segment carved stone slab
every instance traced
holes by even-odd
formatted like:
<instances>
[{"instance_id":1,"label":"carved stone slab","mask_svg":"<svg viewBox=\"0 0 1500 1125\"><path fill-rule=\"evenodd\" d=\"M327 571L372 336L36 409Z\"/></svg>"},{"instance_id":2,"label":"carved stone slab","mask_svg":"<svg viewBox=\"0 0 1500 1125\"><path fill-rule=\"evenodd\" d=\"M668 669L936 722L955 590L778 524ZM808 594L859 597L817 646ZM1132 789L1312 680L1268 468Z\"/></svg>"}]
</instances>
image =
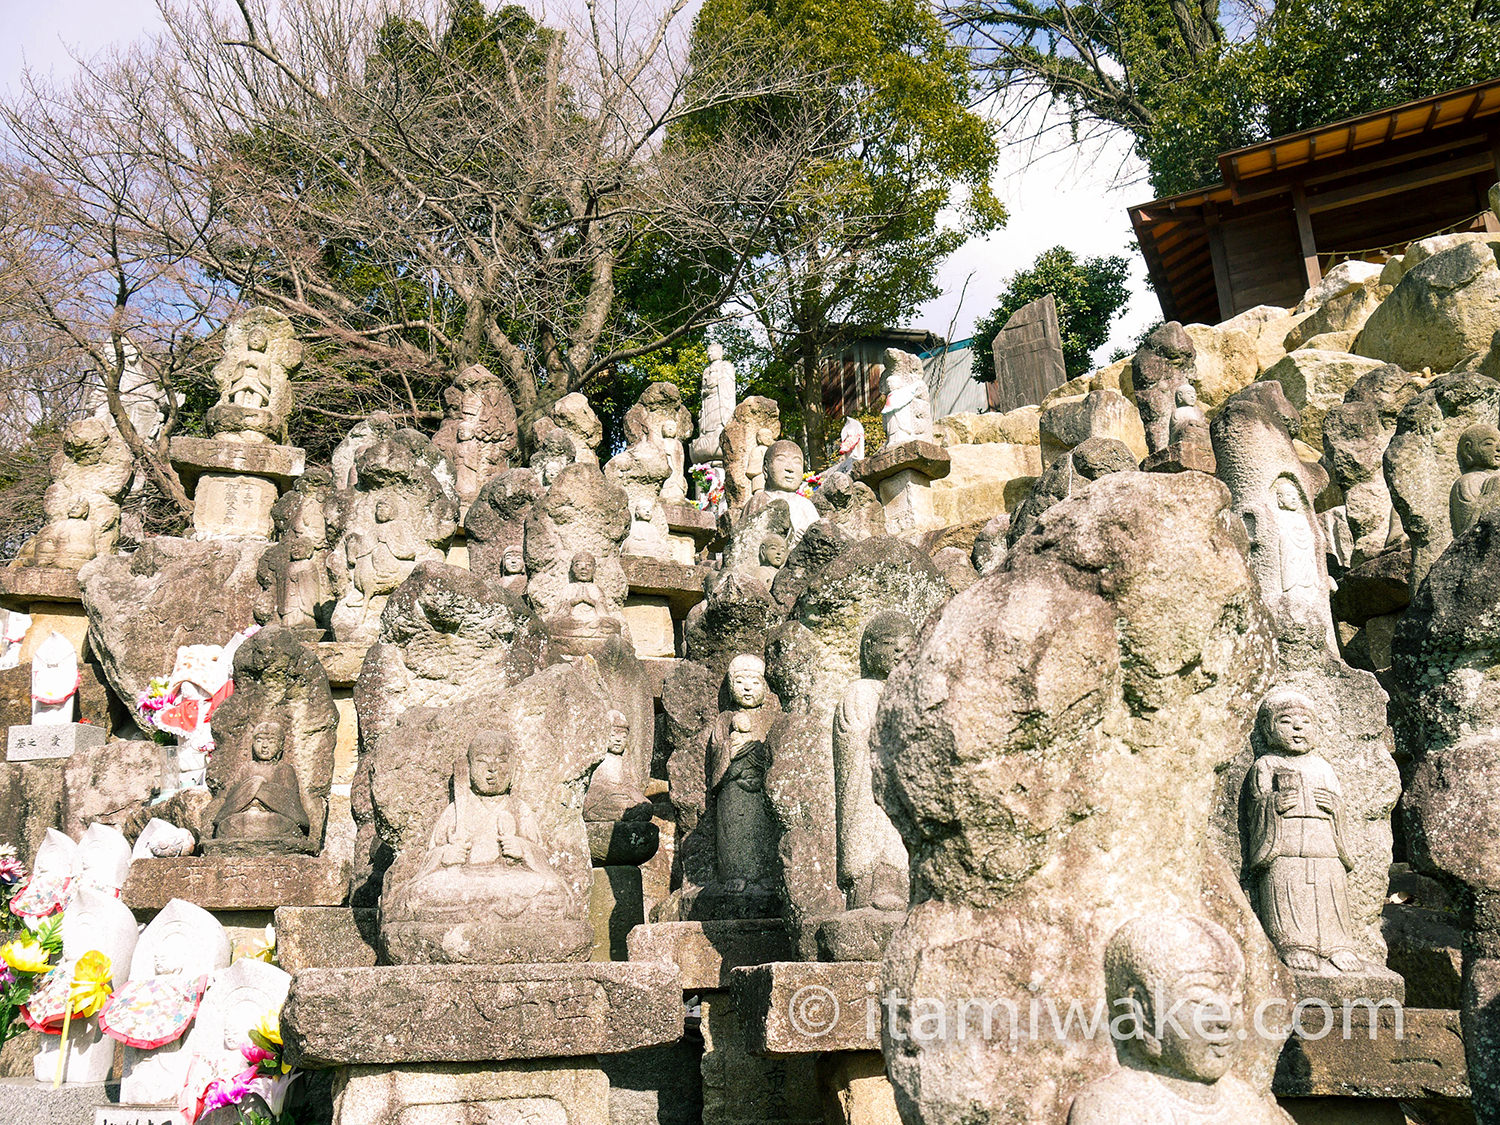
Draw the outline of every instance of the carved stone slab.
<instances>
[{"instance_id":1,"label":"carved stone slab","mask_svg":"<svg viewBox=\"0 0 1500 1125\"><path fill-rule=\"evenodd\" d=\"M1376 1013L1373 1037L1369 1009L1350 1010L1349 1034L1345 1037L1342 1006L1334 1004L1332 1031L1322 1038L1290 1037L1281 1054L1272 1087L1278 1096L1376 1097L1397 1099L1441 1097L1467 1099L1470 1091L1458 1011L1453 1010L1406 1008L1399 1014L1388 1005ZM1321 1031L1325 1013L1313 1009L1301 1014L1302 1025L1314 1037Z\"/></svg>"},{"instance_id":2,"label":"carved stone slab","mask_svg":"<svg viewBox=\"0 0 1500 1125\"><path fill-rule=\"evenodd\" d=\"M688 610L704 598L704 580L709 572L705 567L685 565L670 561L626 554L621 560L632 594L665 597L671 604L674 617L684 617Z\"/></svg>"},{"instance_id":3,"label":"carved stone slab","mask_svg":"<svg viewBox=\"0 0 1500 1125\"><path fill-rule=\"evenodd\" d=\"M82 596L76 573L48 567L0 568L0 600L26 605L34 601L82 602Z\"/></svg>"},{"instance_id":4,"label":"carved stone slab","mask_svg":"<svg viewBox=\"0 0 1500 1125\"><path fill-rule=\"evenodd\" d=\"M305 451L298 447L178 436L170 441L170 460L191 495L198 476L210 472L248 475L269 478L285 489L305 471Z\"/></svg>"},{"instance_id":5,"label":"carved stone slab","mask_svg":"<svg viewBox=\"0 0 1500 1125\"><path fill-rule=\"evenodd\" d=\"M348 865L313 856L282 855L259 857L216 856L150 859L133 862L121 897L135 911L162 909L172 898L181 898L210 910L271 910L284 906L338 906L347 903L350 873Z\"/></svg>"},{"instance_id":6,"label":"carved stone slab","mask_svg":"<svg viewBox=\"0 0 1500 1125\"><path fill-rule=\"evenodd\" d=\"M79 751L96 749L103 746L107 737L104 727L83 723L70 723L61 725L16 725L8 728L6 759L9 763L47 759L66 759Z\"/></svg>"},{"instance_id":7,"label":"carved stone slab","mask_svg":"<svg viewBox=\"0 0 1500 1125\"><path fill-rule=\"evenodd\" d=\"M880 1050L881 1009L880 1004L881 962L779 962L733 970L730 975L737 1008L746 1029L747 1049L757 1054L791 1054L859 1050Z\"/></svg>"},{"instance_id":8,"label":"carved stone slab","mask_svg":"<svg viewBox=\"0 0 1500 1125\"><path fill-rule=\"evenodd\" d=\"M852 474L856 480L876 490L880 482L903 471L912 470L930 479L939 479L948 475L951 465L950 456L946 449L932 442L915 440L883 450L854 464Z\"/></svg>"},{"instance_id":9,"label":"carved stone slab","mask_svg":"<svg viewBox=\"0 0 1500 1125\"><path fill-rule=\"evenodd\" d=\"M309 969L297 974L280 1018L287 1062L305 1068L419 1062L471 1062L527 1058L561 1058L628 1051L678 1040L682 1033L684 1012L676 967L661 963L597 963L478 965L417 965L348 969Z\"/></svg>"},{"instance_id":10,"label":"carved stone slab","mask_svg":"<svg viewBox=\"0 0 1500 1125\"><path fill-rule=\"evenodd\" d=\"M626 942L630 961L665 961L678 967L684 990L729 988L731 969L790 959L794 954L794 945L785 922L777 919L746 920L667 922L638 925L631 930Z\"/></svg>"},{"instance_id":11,"label":"carved stone slab","mask_svg":"<svg viewBox=\"0 0 1500 1125\"><path fill-rule=\"evenodd\" d=\"M329 678L330 686L335 689L352 688L359 676L367 652L371 645L365 642L319 641L316 645L317 656Z\"/></svg>"}]
</instances>

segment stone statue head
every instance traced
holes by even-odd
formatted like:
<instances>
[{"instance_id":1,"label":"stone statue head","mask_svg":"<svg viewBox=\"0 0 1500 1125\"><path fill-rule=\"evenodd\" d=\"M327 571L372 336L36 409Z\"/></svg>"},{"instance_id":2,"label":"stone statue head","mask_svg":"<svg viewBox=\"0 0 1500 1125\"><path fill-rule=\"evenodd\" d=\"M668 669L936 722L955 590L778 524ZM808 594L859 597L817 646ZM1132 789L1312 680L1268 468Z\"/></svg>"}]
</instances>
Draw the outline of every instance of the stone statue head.
<instances>
[{"instance_id":1,"label":"stone statue head","mask_svg":"<svg viewBox=\"0 0 1500 1125\"><path fill-rule=\"evenodd\" d=\"M595 581L596 563L594 556L588 552L578 552L572 558L570 568L570 577L572 581L580 583L591 583Z\"/></svg>"},{"instance_id":2,"label":"stone statue head","mask_svg":"<svg viewBox=\"0 0 1500 1125\"><path fill-rule=\"evenodd\" d=\"M761 565L779 568L785 564L788 556L788 549L785 537L777 534L769 534L762 540L759 555Z\"/></svg>"},{"instance_id":3,"label":"stone statue head","mask_svg":"<svg viewBox=\"0 0 1500 1125\"><path fill-rule=\"evenodd\" d=\"M873 616L867 624L862 636L860 652L861 674L864 679L885 680L898 660L908 651L914 639L915 629L909 618L897 609L882 610Z\"/></svg>"},{"instance_id":4,"label":"stone statue head","mask_svg":"<svg viewBox=\"0 0 1500 1125\"><path fill-rule=\"evenodd\" d=\"M622 755L628 747L630 738L630 731L629 720L622 712L613 709L608 713L609 733L606 748L607 754Z\"/></svg>"},{"instance_id":5,"label":"stone statue head","mask_svg":"<svg viewBox=\"0 0 1500 1125\"><path fill-rule=\"evenodd\" d=\"M513 762L513 746L511 737L507 732L497 730L478 733L469 743L467 757L470 788L479 796L495 796L508 792L512 784Z\"/></svg>"},{"instance_id":6,"label":"stone statue head","mask_svg":"<svg viewBox=\"0 0 1500 1125\"><path fill-rule=\"evenodd\" d=\"M1466 428L1460 437L1457 452L1461 472L1500 469L1500 429L1486 423L1477 423Z\"/></svg>"},{"instance_id":7,"label":"stone statue head","mask_svg":"<svg viewBox=\"0 0 1500 1125\"><path fill-rule=\"evenodd\" d=\"M759 657L747 653L736 656L729 665L728 676L731 696L738 707L745 709L757 708L764 703L767 690L764 661Z\"/></svg>"},{"instance_id":8,"label":"stone statue head","mask_svg":"<svg viewBox=\"0 0 1500 1125\"><path fill-rule=\"evenodd\" d=\"M707 352L710 362L720 362L724 357L724 350L722 345L716 342L712 342L707 345Z\"/></svg>"},{"instance_id":9,"label":"stone statue head","mask_svg":"<svg viewBox=\"0 0 1500 1125\"><path fill-rule=\"evenodd\" d=\"M1268 693L1262 701L1257 713L1254 735L1257 752L1291 755L1302 755L1314 750L1317 737L1317 722L1315 705L1311 699L1300 692L1288 689L1277 689Z\"/></svg>"},{"instance_id":10,"label":"stone statue head","mask_svg":"<svg viewBox=\"0 0 1500 1125\"><path fill-rule=\"evenodd\" d=\"M306 561L312 559L316 550L316 546L312 540L302 536L295 536L288 543L289 558L294 561Z\"/></svg>"},{"instance_id":11,"label":"stone statue head","mask_svg":"<svg viewBox=\"0 0 1500 1125\"><path fill-rule=\"evenodd\" d=\"M1302 495L1296 484L1288 476L1280 476L1273 486L1273 493L1279 508L1284 511L1299 511L1302 507Z\"/></svg>"},{"instance_id":12,"label":"stone statue head","mask_svg":"<svg viewBox=\"0 0 1500 1125\"><path fill-rule=\"evenodd\" d=\"M545 486L550 486L564 469L575 460L576 449L571 439L559 430L548 434L541 442L531 458L530 466Z\"/></svg>"},{"instance_id":13,"label":"stone statue head","mask_svg":"<svg viewBox=\"0 0 1500 1125\"><path fill-rule=\"evenodd\" d=\"M269 345L269 335L263 327L255 326L248 331L246 338L246 345L249 350L264 353Z\"/></svg>"},{"instance_id":14,"label":"stone statue head","mask_svg":"<svg viewBox=\"0 0 1500 1125\"><path fill-rule=\"evenodd\" d=\"M396 518L396 506L390 501L384 498L377 500L375 511L375 518L377 522L390 522Z\"/></svg>"},{"instance_id":15,"label":"stone statue head","mask_svg":"<svg viewBox=\"0 0 1500 1125\"><path fill-rule=\"evenodd\" d=\"M1244 957L1227 932L1209 920L1195 916L1159 914L1133 918L1118 929L1107 944L1104 956L1107 996L1112 1019L1129 1013L1135 1020L1120 1020L1116 1047L1121 1063L1205 1085L1219 1081L1233 1066L1243 999Z\"/></svg>"},{"instance_id":16,"label":"stone statue head","mask_svg":"<svg viewBox=\"0 0 1500 1125\"><path fill-rule=\"evenodd\" d=\"M1180 407L1187 407L1196 406L1198 402L1197 392L1191 383L1185 383L1177 388L1175 395L1176 404Z\"/></svg>"},{"instance_id":17,"label":"stone statue head","mask_svg":"<svg viewBox=\"0 0 1500 1125\"><path fill-rule=\"evenodd\" d=\"M524 552L521 546L514 544L506 547L502 559L502 570L505 575L517 575L524 572Z\"/></svg>"},{"instance_id":18,"label":"stone statue head","mask_svg":"<svg viewBox=\"0 0 1500 1125\"><path fill-rule=\"evenodd\" d=\"M251 750L254 761L265 762L276 760L281 755L283 748L283 734L281 724L273 721L260 723L253 729L251 737Z\"/></svg>"},{"instance_id":19,"label":"stone statue head","mask_svg":"<svg viewBox=\"0 0 1500 1125\"><path fill-rule=\"evenodd\" d=\"M766 458L766 488L771 491L794 492L803 484L804 462L801 447L794 441L785 439L777 441L770 446Z\"/></svg>"}]
</instances>

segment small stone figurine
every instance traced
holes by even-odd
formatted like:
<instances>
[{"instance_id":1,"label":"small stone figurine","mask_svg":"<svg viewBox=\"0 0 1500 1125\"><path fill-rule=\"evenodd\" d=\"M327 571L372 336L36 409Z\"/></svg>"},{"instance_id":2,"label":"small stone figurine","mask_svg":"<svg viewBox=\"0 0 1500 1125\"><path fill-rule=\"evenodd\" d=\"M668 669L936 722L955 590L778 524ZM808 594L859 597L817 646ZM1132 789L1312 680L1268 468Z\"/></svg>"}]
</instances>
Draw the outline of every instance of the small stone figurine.
<instances>
[{"instance_id":1,"label":"small stone figurine","mask_svg":"<svg viewBox=\"0 0 1500 1125\"><path fill-rule=\"evenodd\" d=\"M1199 404L1196 390L1191 383L1184 383L1176 389L1175 407L1170 419L1169 444L1191 443L1211 449L1211 437L1205 414Z\"/></svg>"},{"instance_id":2,"label":"small stone figurine","mask_svg":"<svg viewBox=\"0 0 1500 1125\"><path fill-rule=\"evenodd\" d=\"M40 726L66 725L74 721L77 690L81 683L76 652L71 642L59 632L53 630L37 648L33 656L31 676L32 724Z\"/></svg>"},{"instance_id":3,"label":"small stone figurine","mask_svg":"<svg viewBox=\"0 0 1500 1125\"><path fill-rule=\"evenodd\" d=\"M630 744L629 718L616 709L609 713L610 733L605 756L592 774L583 804L583 815L590 842L593 862L603 865L638 865L654 855L658 842L658 830L652 821L653 805L627 773L625 754Z\"/></svg>"},{"instance_id":4,"label":"small stone figurine","mask_svg":"<svg viewBox=\"0 0 1500 1125\"><path fill-rule=\"evenodd\" d=\"M251 737L251 757L244 774L228 788L219 807L212 815L213 837L205 846L209 851L301 852L307 850L310 828L302 791L293 762L285 758L283 728L279 722L264 722L255 728Z\"/></svg>"},{"instance_id":5,"label":"small stone figurine","mask_svg":"<svg viewBox=\"0 0 1500 1125\"><path fill-rule=\"evenodd\" d=\"M710 741L707 759L708 782L714 813L717 871L720 885L730 895L769 887L774 876L776 861L776 829L764 786L768 758L765 745L766 733L780 713L777 707L769 706L763 659L751 654L739 654L730 664L727 677L734 708L720 714Z\"/></svg>"},{"instance_id":6,"label":"small stone figurine","mask_svg":"<svg viewBox=\"0 0 1500 1125\"><path fill-rule=\"evenodd\" d=\"M558 610L546 619L549 634L558 638L601 638L622 632L621 617L610 606L602 591L595 581L596 563L594 556L587 551L574 554L570 567L570 579L562 592Z\"/></svg>"},{"instance_id":7,"label":"small stone figurine","mask_svg":"<svg viewBox=\"0 0 1500 1125\"><path fill-rule=\"evenodd\" d=\"M807 529L818 520L819 514L813 502L798 491L804 483L804 460L801 448L795 441L782 439L776 442L770 447L766 457L766 488L746 509L747 518L763 510L766 504L778 500L787 504L790 510L791 528L786 540L789 551L795 547Z\"/></svg>"},{"instance_id":8,"label":"small stone figurine","mask_svg":"<svg viewBox=\"0 0 1500 1125\"><path fill-rule=\"evenodd\" d=\"M881 392L886 398L881 412L886 434L886 450L915 440L931 441L933 437L933 417L926 378L919 357L896 349L888 349L883 356L884 369L881 378Z\"/></svg>"},{"instance_id":9,"label":"small stone figurine","mask_svg":"<svg viewBox=\"0 0 1500 1125\"><path fill-rule=\"evenodd\" d=\"M1147 915L1127 921L1110 939L1104 953L1106 990L1112 1029L1120 1070L1086 1085L1072 1103L1067 1125L1291 1125L1292 1119L1273 1099L1232 1072L1244 1033L1240 1008L1244 985L1244 957L1229 935L1214 922L1192 915Z\"/></svg>"},{"instance_id":10,"label":"small stone figurine","mask_svg":"<svg viewBox=\"0 0 1500 1125\"><path fill-rule=\"evenodd\" d=\"M1500 501L1500 429L1485 423L1479 423L1466 428L1459 439L1457 453L1461 474L1450 491L1450 520L1455 538L1463 534L1478 517Z\"/></svg>"},{"instance_id":11,"label":"small stone figurine","mask_svg":"<svg viewBox=\"0 0 1500 1125\"><path fill-rule=\"evenodd\" d=\"M1245 800L1249 803L1250 846L1246 863L1256 882L1257 912L1284 962L1295 971L1311 973L1324 969L1324 958L1335 972L1355 972L1364 968L1350 936L1346 873L1354 868L1342 838L1343 798L1340 783L1330 764L1316 752L1317 722L1313 701L1298 692L1283 690L1270 692L1258 710L1255 732L1257 759L1246 782Z\"/></svg>"}]
</instances>

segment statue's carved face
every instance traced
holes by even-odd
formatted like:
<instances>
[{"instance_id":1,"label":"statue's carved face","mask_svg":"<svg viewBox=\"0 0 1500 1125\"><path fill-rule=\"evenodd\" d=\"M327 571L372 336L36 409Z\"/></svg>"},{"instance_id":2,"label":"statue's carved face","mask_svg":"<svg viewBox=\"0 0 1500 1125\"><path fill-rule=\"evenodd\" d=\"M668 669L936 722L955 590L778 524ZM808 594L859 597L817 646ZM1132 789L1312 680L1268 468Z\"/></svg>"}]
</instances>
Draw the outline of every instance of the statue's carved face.
<instances>
[{"instance_id":1,"label":"statue's carved face","mask_svg":"<svg viewBox=\"0 0 1500 1125\"><path fill-rule=\"evenodd\" d=\"M502 564L504 573L508 575L518 575L524 571L524 559L521 550L517 548L508 548L504 554Z\"/></svg>"},{"instance_id":2,"label":"statue's carved face","mask_svg":"<svg viewBox=\"0 0 1500 1125\"><path fill-rule=\"evenodd\" d=\"M1298 511L1301 507L1301 497L1295 485L1289 480L1285 478L1280 478L1275 485L1275 495L1279 509L1286 511Z\"/></svg>"},{"instance_id":3,"label":"statue's carved face","mask_svg":"<svg viewBox=\"0 0 1500 1125\"><path fill-rule=\"evenodd\" d=\"M773 491L794 492L803 484L803 460L800 450L789 444L778 446L767 464L767 487Z\"/></svg>"},{"instance_id":4,"label":"statue's carved face","mask_svg":"<svg viewBox=\"0 0 1500 1125\"><path fill-rule=\"evenodd\" d=\"M765 699L767 688L763 670L759 665L748 661L732 664L729 674L731 696L739 707L749 709L761 706Z\"/></svg>"},{"instance_id":5,"label":"statue's carved face","mask_svg":"<svg viewBox=\"0 0 1500 1125\"><path fill-rule=\"evenodd\" d=\"M512 780L510 747L504 738L480 736L470 744L468 755L471 789L480 796L496 796L509 791Z\"/></svg>"},{"instance_id":6,"label":"statue's carved face","mask_svg":"<svg viewBox=\"0 0 1500 1125\"><path fill-rule=\"evenodd\" d=\"M883 680L887 678L895 665L909 649L913 641L913 635L905 630L887 634L871 636L866 639L862 654L870 678Z\"/></svg>"},{"instance_id":7,"label":"statue's carved face","mask_svg":"<svg viewBox=\"0 0 1500 1125\"><path fill-rule=\"evenodd\" d=\"M269 341L267 333L264 329L257 327L251 329L247 334L246 345L249 350L257 352L263 352L267 349Z\"/></svg>"},{"instance_id":8,"label":"statue's carved face","mask_svg":"<svg viewBox=\"0 0 1500 1125\"><path fill-rule=\"evenodd\" d=\"M779 568L785 564L788 554L787 545L784 538L777 536L771 536L764 540L761 547L760 556L763 565Z\"/></svg>"},{"instance_id":9,"label":"statue's carved face","mask_svg":"<svg viewBox=\"0 0 1500 1125\"><path fill-rule=\"evenodd\" d=\"M1462 468L1467 471L1491 470L1500 468L1500 429L1485 425L1476 425L1465 431L1461 438L1459 451Z\"/></svg>"},{"instance_id":10,"label":"statue's carved face","mask_svg":"<svg viewBox=\"0 0 1500 1125\"><path fill-rule=\"evenodd\" d=\"M1315 716L1302 705L1293 703L1280 707L1271 718L1268 728L1268 738L1271 750L1276 753L1295 755L1305 754L1312 750L1315 727Z\"/></svg>"},{"instance_id":11,"label":"statue's carved face","mask_svg":"<svg viewBox=\"0 0 1500 1125\"><path fill-rule=\"evenodd\" d=\"M1195 1082L1212 1083L1224 1077L1233 1065L1242 999L1233 978L1200 971L1181 977L1155 997L1151 1012L1160 1014L1159 1068L1166 1073Z\"/></svg>"},{"instance_id":12,"label":"statue's carved face","mask_svg":"<svg viewBox=\"0 0 1500 1125\"><path fill-rule=\"evenodd\" d=\"M253 734L251 750L254 760L264 762L273 760L279 755L281 748L281 732L279 727L274 725L266 725L256 728Z\"/></svg>"},{"instance_id":13,"label":"statue's carved face","mask_svg":"<svg viewBox=\"0 0 1500 1125\"><path fill-rule=\"evenodd\" d=\"M628 721L623 714L616 712L611 712L611 724L607 747L607 753L614 754L623 754L629 744L630 730Z\"/></svg>"},{"instance_id":14,"label":"statue's carved face","mask_svg":"<svg viewBox=\"0 0 1500 1125\"><path fill-rule=\"evenodd\" d=\"M190 927L183 922L170 922L164 928L159 937L153 957L153 967L156 974L161 975L183 972L192 961L196 943Z\"/></svg>"},{"instance_id":15,"label":"statue's carved face","mask_svg":"<svg viewBox=\"0 0 1500 1125\"><path fill-rule=\"evenodd\" d=\"M595 559L589 554L579 554L573 558L571 566L571 574L574 581L582 583L592 583L595 578Z\"/></svg>"}]
</instances>

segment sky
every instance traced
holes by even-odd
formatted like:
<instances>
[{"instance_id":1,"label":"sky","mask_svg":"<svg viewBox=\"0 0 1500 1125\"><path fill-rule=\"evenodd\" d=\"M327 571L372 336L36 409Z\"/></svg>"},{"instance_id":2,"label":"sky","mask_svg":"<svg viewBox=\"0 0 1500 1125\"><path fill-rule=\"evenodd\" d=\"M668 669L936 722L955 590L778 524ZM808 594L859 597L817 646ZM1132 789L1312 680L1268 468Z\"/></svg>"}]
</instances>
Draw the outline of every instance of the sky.
<instances>
[{"instance_id":1,"label":"sky","mask_svg":"<svg viewBox=\"0 0 1500 1125\"><path fill-rule=\"evenodd\" d=\"M909 327L925 328L951 341L970 336L975 320L992 310L1008 278L1049 248L1061 244L1081 256L1120 254L1130 263L1131 302L1095 358L1102 363L1116 347L1132 348L1139 335L1162 315L1155 298L1146 287L1144 266L1135 247L1125 207L1151 199L1139 162L1129 153L1128 144L1119 139L1105 146L1097 142L1075 148L1061 141L1038 148L1019 144L1004 147L994 186L1011 215L1006 227L984 239L972 240L943 264L938 277L944 295L920 309ZM23 66L64 76L73 69L69 51L87 57L113 44L123 44L160 26L155 0L0 0L0 93L12 88Z\"/></svg>"}]
</instances>

